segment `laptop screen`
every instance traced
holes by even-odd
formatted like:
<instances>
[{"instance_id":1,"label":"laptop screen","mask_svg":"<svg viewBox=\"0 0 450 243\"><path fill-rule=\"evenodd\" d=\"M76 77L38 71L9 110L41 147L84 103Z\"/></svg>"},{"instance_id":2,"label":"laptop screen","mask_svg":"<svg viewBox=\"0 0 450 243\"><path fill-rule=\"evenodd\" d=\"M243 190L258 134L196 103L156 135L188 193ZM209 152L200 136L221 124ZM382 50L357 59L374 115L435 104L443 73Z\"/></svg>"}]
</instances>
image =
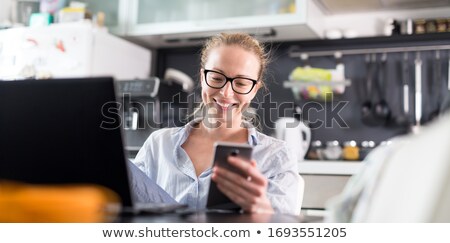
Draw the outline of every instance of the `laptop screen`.
<instances>
[{"instance_id":1,"label":"laptop screen","mask_svg":"<svg viewBox=\"0 0 450 243\"><path fill-rule=\"evenodd\" d=\"M131 206L131 199L121 133L121 118L115 98L113 78L99 78L67 79L9 81L0 81L0 179L6 179L30 183L49 184L86 183L93 183L105 186L116 192L121 198L124 206Z\"/></svg>"}]
</instances>

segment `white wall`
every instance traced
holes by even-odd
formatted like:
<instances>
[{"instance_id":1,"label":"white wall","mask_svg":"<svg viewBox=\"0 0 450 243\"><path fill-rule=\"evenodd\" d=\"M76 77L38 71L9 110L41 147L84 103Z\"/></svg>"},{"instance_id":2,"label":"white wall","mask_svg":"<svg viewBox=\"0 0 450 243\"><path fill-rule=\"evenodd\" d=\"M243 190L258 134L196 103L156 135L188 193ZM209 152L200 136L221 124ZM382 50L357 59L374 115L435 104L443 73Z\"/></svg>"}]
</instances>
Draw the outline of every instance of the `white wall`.
<instances>
[{"instance_id":1,"label":"white wall","mask_svg":"<svg viewBox=\"0 0 450 243\"><path fill-rule=\"evenodd\" d=\"M403 20L410 18L412 19L423 18L446 18L450 17L450 7L439 8L417 9L411 10L389 11L361 13L325 16L325 30L334 29L338 29L342 30L351 29L356 31L360 37L375 36L384 35L384 25L387 19L391 18Z\"/></svg>"}]
</instances>

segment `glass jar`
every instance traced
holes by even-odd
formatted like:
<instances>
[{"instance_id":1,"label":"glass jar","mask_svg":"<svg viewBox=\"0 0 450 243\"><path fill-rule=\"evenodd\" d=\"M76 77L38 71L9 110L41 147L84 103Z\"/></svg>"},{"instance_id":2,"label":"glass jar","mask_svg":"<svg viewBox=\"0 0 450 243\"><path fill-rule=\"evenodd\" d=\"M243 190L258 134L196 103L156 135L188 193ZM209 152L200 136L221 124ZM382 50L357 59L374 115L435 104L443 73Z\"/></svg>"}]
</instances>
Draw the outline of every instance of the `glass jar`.
<instances>
[{"instance_id":1,"label":"glass jar","mask_svg":"<svg viewBox=\"0 0 450 243\"><path fill-rule=\"evenodd\" d=\"M343 159L346 160L359 160L359 148L357 145L356 141L352 140L350 141L348 141L344 142L343 153Z\"/></svg>"},{"instance_id":2,"label":"glass jar","mask_svg":"<svg viewBox=\"0 0 450 243\"><path fill-rule=\"evenodd\" d=\"M378 145L383 146L390 146L392 143L392 141L388 140L384 141L383 141Z\"/></svg>"},{"instance_id":3,"label":"glass jar","mask_svg":"<svg viewBox=\"0 0 450 243\"><path fill-rule=\"evenodd\" d=\"M434 19L430 19L426 21L426 26L425 24L426 32L427 33L433 33L437 32L437 25L435 20Z\"/></svg>"},{"instance_id":4,"label":"glass jar","mask_svg":"<svg viewBox=\"0 0 450 243\"><path fill-rule=\"evenodd\" d=\"M373 141L363 141L361 144L360 152L360 156L359 156L361 160L364 160L367 155L375 148L375 142Z\"/></svg>"},{"instance_id":5,"label":"glass jar","mask_svg":"<svg viewBox=\"0 0 450 243\"><path fill-rule=\"evenodd\" d=\"M307 155L307 158L311 160L322 160L323 158L322 152L323 148L323 145L321 141L317 140L316 140L312 142L311 141L311 145Z\"/></svg>"},{"instance_id":6,"label":"glass jar","mask_svg":"<svg viewBox=\"0 0 450 243\"><path fill-rule=\"evenodd\" d=\"M426 33L426 20L424 19L416 19L414 22L414 34L422 34Z\"/></svg>"},{"instance_id":7,"label":"glass jar","mask_svg":"<svg viewBox=\"0 0 450 243\"><path fill-rule=\"evenodd\" d=\"M437 28L437 32L443 33L441 32L447 32L447 20L445 19L437 19L436 22Z\"/></svg>"},{"instance_id":8,"label":"glass jar","mask_svg":"<svg viewBox=\"0 0 450 243\"><path fill-rule=\"evenodd\" d=\"M447 18L447 32L450 32L450 18Z\"/></svg>"},{"instance_id":9,"label":"glass jar","mask_svg":"<svg viewBox=\"0 0 450 243\"><path fill-rule=\"evenodd\" d=\"M327 141L326 146L326 147L323 152L325 159L330 160L337 160L341 159L342 153L342 149L338 141L334 140L335 141Z\"/></svg>"}]
</instances>

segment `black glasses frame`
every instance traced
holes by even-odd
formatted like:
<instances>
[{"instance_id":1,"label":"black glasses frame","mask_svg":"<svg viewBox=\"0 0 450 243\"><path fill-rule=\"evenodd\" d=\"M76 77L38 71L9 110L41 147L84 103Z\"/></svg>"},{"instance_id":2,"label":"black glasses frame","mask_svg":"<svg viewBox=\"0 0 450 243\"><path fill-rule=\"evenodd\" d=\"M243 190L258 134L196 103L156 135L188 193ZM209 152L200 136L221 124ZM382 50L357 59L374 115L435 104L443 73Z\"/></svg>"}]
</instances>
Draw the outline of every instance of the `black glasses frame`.
<instances>
[{"instance_id":1,"label":"black glasses frame","mask_svg":"<svg viewBox=\"0 0 450 243\"><path fill-rule=\"evenodd\" d=\"M204 69L203 71L206 84L210 87L215 89L219 89L223 88L229 81L231 84L232 89L235 93L242 94L247 94L251 92L258 81L253 79L241 77L236 77L232 78L228 77L224 74L220 72L212 70ZM209 73L210 72L220 74L224 76L226 80L226 82L220 87L214 87L209 84L206 77L207 77L207 73ZM234 88L233 81L236 79L243 79L248 80L253 82L253 84L251 88L248 92L244 93L236 91Z\"/></svg>"}]
</instances>

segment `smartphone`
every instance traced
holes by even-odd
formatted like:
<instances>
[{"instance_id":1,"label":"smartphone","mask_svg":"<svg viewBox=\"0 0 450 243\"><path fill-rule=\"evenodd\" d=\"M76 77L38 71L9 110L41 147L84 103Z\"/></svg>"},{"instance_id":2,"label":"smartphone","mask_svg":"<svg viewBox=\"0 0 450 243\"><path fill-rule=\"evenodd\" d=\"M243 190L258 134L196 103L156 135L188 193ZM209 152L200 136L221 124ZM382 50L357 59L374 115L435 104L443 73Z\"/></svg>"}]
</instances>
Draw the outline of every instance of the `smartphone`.
<instances>
[{"instance_id":1,"label":"smartphone","mask_svg":"<svg viewBox=\"0 0 450 243\"><path fill-rule=\"evenodd\" d=\"M218 166L226 169L246 177L244 173L230 164L228 162L228 156L236 156L246 160L250 161L252 157L252 153L253 147L247 144L232 143L226 142L216 142L214 145L214 153L213 166ZM241 208L235 204L225 195L218 189L216 183L211 179L209 190L207 204L207 208L212 209L221 209L238 210Z\"/></svg>"}]
</instances>

